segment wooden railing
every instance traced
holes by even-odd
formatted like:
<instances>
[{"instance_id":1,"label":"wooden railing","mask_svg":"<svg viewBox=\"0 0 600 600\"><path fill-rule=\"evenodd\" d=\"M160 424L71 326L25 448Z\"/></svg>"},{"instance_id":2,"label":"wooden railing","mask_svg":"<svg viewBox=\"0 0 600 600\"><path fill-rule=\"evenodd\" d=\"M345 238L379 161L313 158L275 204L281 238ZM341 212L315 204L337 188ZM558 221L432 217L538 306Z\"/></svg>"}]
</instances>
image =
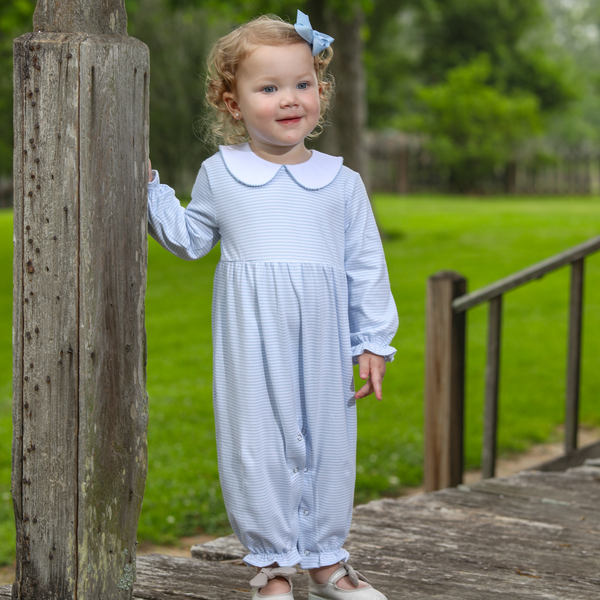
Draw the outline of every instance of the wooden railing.
<instances>
[{"instance_id":1,"label":"wooden railing","mask_svg":"<svg viewBox=\"0 0 600 600\"><path fill-rule=\"evenodd\" d=\"M427 296L426 364L425 385L425 486L427 491L456 486L462 482L465 379L466 315L468 310L484 302L489 302L483 445L482 450L482 471L484 479L495 475L498 396L499 384L503 294L509 291L567 265L571 266L565 421L565 455L538 467L547 470L560 470L580 464L587 458L600 456L600 442L579 449L577 444L584 275L584 258L600 249L600 235L585 242L468 294L467 281L461 274L451 271L442 271L429 278Z\"/></svg>"}]
</instances>

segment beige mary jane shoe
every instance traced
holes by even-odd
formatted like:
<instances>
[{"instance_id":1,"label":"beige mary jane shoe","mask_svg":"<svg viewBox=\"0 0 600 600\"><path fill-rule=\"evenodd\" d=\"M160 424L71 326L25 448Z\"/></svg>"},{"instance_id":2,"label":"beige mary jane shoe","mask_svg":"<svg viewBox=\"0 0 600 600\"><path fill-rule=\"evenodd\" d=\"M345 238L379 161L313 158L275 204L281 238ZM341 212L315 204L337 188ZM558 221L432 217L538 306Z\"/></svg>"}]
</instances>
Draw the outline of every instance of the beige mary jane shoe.
<instances>
[{"instance_id":1,"label":"beige mary jane shoe","mask_svg":"<svg viewBox=\"0 0 600 600\"><path fill-rule=\"evenodd\" d=\"M309 591L308 600L387 600L386 596L373 588L365 577L356 571L348 564L341 562L339 567L324 584L319 584L309 575ZM348 590L337 587L336 583L345 576L349 576L350 582L357 588L353 590ZM358 588L359 579L369 584L367 587Z\"/></svg>"},{"instance_id":2,"label":"beige mary jane shoe","mask_svg":"<svg viewBox=\"0 0 600 600\"><path fill-rule=\"evenodd\" d=\"M271 600L294 600L293 595L293 585L291 581L291 576L296 574L296 568L276 567L271 568L267 567L261 569L261 571L249 582L253 589L252 600L266 599ZM264 595L260 594L260 589L264 588L270 580L276 577L280 577L286 579L290 586L290 591L284 594L270 595Z\"/></svg>"}]
</instances>

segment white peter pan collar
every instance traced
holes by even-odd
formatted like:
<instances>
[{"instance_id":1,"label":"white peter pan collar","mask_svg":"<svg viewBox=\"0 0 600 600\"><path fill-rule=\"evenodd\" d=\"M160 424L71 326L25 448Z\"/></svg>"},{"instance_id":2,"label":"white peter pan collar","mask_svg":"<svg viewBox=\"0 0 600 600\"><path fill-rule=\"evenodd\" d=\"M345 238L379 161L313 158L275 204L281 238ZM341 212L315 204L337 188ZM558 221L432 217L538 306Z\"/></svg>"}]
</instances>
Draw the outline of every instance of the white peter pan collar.
<instances>
[{"instance_id":1,"label":"white peter pan collar","mask_svg":"<svg viewBox=\"0 0 600 600\"><path fill-rule=\"evenodd\" d=\"M246 185L254 187L267 185L283 167L300 186L310 190L320 189L330 184L335 178L341 169L343 161L342 157L335 157L313 150L311 158L307 161L299 164L287 165L281 165L264 160L255 154L251 149L249 143L230 146L219 146L220 153L229 172L235 179Z\"/></svg>"}]
</instances>

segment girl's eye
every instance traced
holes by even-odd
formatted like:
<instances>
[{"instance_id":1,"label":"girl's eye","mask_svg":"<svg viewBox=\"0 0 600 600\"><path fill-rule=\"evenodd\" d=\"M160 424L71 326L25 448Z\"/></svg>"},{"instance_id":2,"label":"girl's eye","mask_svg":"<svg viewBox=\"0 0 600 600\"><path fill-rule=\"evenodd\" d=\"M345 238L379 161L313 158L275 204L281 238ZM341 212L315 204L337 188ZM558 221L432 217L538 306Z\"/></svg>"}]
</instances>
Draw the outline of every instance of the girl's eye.
<instances>
[{"instance_id":1,"label":"girl's eye","mask_svg":"<svg viewBox=\"0 0 600 600\"><path fill-rule=\"evenodd\" d=\"M307 82L304 82L297 84L297 89L301 89L302 90L307 89L309 84Z\"/></svg>"},{"instance_id":2,"label":"girl's eye","mask_svg":"<svg viewBox=\"0 0 600 600\"><path fill-rule=\"evenodd\" d=\"M276 89L275 86L265 86L263 89L263 91L268 93L272 93L277 90Z\"/></svg>"}]
</instances>

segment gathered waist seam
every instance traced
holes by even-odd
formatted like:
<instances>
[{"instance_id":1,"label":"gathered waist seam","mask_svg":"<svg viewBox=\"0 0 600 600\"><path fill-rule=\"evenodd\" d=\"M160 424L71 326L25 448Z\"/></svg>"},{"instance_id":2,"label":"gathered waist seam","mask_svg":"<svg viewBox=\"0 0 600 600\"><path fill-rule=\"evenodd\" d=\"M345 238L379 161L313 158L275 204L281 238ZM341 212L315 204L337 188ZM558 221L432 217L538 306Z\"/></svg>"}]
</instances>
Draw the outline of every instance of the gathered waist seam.
<instances>
[{"instance_id":1,"label":"gathered waist seam","mask_svg":"<svg viewBox=\"0 0 600 600\"><path fill-rule=\"evenodd\" d=\"M283 260L279 261L269 260L225 260L221 259L217 266L221 264L246 264L251 265L255 264L260 265L267 265L271 264L276 265L295 265L318 266L332 268L345 274L345 270L339 266L324 262L308 261L303 261Z\"/></svg>"}]
</instances>

